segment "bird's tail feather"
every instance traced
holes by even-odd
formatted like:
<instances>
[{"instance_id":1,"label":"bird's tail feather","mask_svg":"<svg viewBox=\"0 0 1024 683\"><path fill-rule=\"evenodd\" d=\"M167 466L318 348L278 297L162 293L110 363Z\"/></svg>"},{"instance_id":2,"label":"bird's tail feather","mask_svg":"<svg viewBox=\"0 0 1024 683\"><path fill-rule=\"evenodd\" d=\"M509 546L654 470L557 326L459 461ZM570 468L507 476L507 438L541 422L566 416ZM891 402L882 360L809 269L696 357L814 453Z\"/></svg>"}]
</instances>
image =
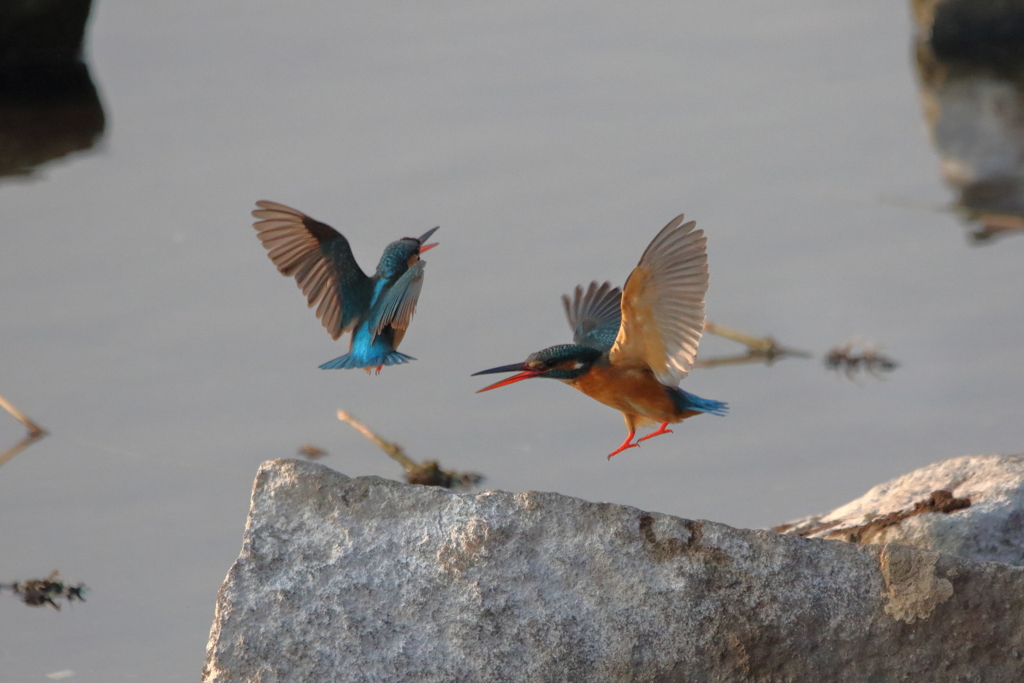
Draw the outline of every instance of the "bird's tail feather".
<instances>
[{"instance_id":1,"label":"bird's tail feather","mask_svg":"<svg viewBox=\"0 0 1024 683\"><path fill-rule=\"evenodd\" d=\"M320 369L341 369L374 368L380 366L387 366L403 364L417 359L397 351L392 351L385 353L371 356L347 354L320 365Z\"/></svg>"},{"instance_id":2,"label":"bird's tail feather","mask_svg":"<svg viewBox=\"0 0 1024 683\"><path fill-rule=\"evenodd\" d=\"M728 410L728 403L702 398L688 392L675 388L673 394L673 398L680 410L695 410L701 412L720 416L724 416Z\"/></svg>"}]
</instances>

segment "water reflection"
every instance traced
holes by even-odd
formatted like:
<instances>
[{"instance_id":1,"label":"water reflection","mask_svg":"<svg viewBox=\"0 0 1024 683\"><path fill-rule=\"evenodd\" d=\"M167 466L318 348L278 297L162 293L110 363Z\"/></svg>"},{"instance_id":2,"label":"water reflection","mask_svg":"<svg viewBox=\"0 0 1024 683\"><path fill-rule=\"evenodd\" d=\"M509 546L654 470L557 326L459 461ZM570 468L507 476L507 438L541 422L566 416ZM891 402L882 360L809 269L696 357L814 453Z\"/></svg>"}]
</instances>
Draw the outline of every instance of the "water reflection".
<instances>
[{"instance_id":1,"label":"water reflection","mask_svg":"<svg viewBox=\"0 0 1024 683\"><path fill-rule=\"evenodd\" d=\"M983 243L1003 234L1024 232L1024 13L1018 8L1015 16L1013 3L970 3L954 0L938 3L913 2L919 32L915 48L923 114L940 159L940 170L946 183L959 194L952 207L972 228L972 240Z\"/></svg>"},{"instance_id":2,"label":"water reflection","mask_svg":"<svg viewBox=\"0 0 1024 683\"><path fill-rule=\"evenodd\" d=\"M2 396L0 396L0 408L3 408L25 426L28 431L27 435L19 442L2 453L0 453L0 467L7 462L30 445L45 436L47 432L36 424Z\"/></svg>"},{"instance_id":3,"label":"water reflection","mask_svg":"<svg viewBox=\"0 0 1024 683\"><path fill-rule=\"evenodd\" d=\"M30 175L36 167L46 162L93 148L102 137L105 127L104 112L87 66L80 59L83 36L91 4L90 0L69 0L59 3L13 3L0 14L0 177Z\"/></svg>"}]
</instances>

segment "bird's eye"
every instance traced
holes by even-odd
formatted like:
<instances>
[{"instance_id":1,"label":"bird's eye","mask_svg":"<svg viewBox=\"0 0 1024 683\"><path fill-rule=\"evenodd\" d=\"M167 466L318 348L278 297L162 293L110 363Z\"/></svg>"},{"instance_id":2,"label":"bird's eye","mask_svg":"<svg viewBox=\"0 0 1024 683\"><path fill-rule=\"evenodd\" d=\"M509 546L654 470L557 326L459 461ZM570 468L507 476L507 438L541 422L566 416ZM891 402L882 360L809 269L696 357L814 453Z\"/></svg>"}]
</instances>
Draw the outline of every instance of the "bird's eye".
<instances>
[{"instance_id":1,"label":"bird's eye","mask_svg":"<svg viewBox=\"0 0 1024 683\"><path fill-rule=\"evenodd\" d=\"M581 361L576 361L573 366L572 368L573 370L577 370L581 369L584 365Z\"/></svg>"}]
</instances>

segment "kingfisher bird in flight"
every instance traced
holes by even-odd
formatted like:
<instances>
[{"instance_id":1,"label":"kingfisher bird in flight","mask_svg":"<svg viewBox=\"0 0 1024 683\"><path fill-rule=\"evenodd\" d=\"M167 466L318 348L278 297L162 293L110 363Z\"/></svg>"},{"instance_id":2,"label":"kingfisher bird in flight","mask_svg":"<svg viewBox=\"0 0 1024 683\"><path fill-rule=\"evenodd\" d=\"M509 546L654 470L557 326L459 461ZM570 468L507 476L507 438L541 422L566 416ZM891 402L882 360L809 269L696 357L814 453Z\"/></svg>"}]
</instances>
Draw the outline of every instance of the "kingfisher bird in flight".
<instances>
[{"instance_id":1,"label":"kingfisher bird in flight","mask_svg":"<svg viewBox=\"0 0 1024 683\"><path fill-rule=\"evenodd\" d=\"M438 243L424 244L439 227L432 228L418 238L403 238L389 244L385 249L373 276L367 276L360 268L345 237L328 225L320 222L295 209L270 201L257 201L252 215L259 220L253 224L269 257L283 275L293 276L328 333L336 340L345 333L352 332L348 354L318 366L323 369L343 369L362 368L379 373L382 367L406 363L415 358L396 351L412 319L422 286L425 263L420 256Z\"/></svg>"},{"instance_id":2,"label":"kingfisher bird in flight","mask_svg":"<svg viewBox=\"0 0 1024 683\"><path fill-rule=\"evenodd\" d=\"M608 458L655 436L672 432L667 426L701 413L724 415L728 408L726 402L704 399L677 388L693 366L704 325L704 296L708 287L706 239L693 220L685 223L681 214L666 225L650 243L622 289L593 281L585 291L577 285L573 299L564 294L562 299L573 334L573 344L556 345L531 354L524 362L484 370L474 375L508 372L520 373L481 389L477 393L536 377L556 378L622 413L628 433L625 440ZM661 423L658 429L632 443L637 426Z\"/></svg>"}]
</instances>

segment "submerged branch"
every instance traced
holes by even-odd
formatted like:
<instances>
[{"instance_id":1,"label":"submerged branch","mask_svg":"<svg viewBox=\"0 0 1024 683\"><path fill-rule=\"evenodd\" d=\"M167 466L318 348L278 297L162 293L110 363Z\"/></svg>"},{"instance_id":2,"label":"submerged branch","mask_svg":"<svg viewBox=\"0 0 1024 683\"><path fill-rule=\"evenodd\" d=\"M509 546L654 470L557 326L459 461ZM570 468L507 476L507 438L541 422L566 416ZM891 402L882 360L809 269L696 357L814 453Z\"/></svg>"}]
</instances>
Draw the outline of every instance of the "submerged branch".
<instances>
[{"instance_id":1,"label":"submerged branch","mask_svg":"<svg viewBox=\"0 0 1024 683\"><path fill-rule=\"evenodd\" d=\"M86 588L82 582L75 585L67 584L60 578L58 570L54 570L46 579L34 579L8 584L0 584L0 590L8 589L20 599L26 605L38 607L48 604L58 611L62 609L55 599L63 599L70 603L76 600L85 601L84 595Z\"/></svg>"},{"instance_id":2,"label":"submerged branch","mask_svg":"<svg viewBox=\"0 0 1024 683\"><path fill-rule=\"evenodd\" d=\"M826 368L836 371L843 371L847 378L852 380L857 372L862 369L877 378L881 378L883 372L891 372L898 367L898 363L890 358L880 353L878 349L865 343L862 351L858 353L854 349L858 342L850 341L843 345L835 347L826 354L824 361Z\"/></svg>"}]
</instances>

